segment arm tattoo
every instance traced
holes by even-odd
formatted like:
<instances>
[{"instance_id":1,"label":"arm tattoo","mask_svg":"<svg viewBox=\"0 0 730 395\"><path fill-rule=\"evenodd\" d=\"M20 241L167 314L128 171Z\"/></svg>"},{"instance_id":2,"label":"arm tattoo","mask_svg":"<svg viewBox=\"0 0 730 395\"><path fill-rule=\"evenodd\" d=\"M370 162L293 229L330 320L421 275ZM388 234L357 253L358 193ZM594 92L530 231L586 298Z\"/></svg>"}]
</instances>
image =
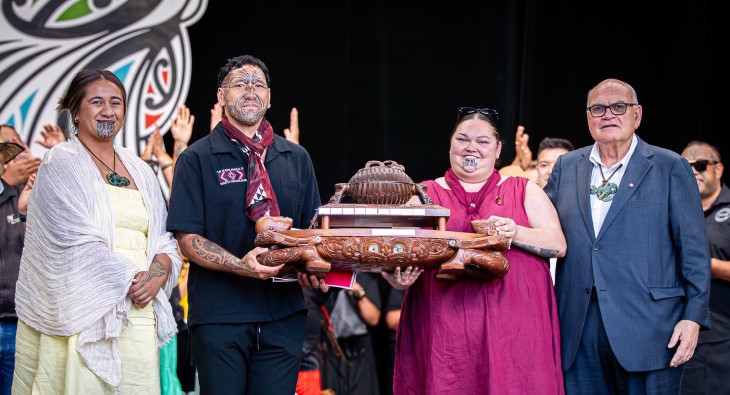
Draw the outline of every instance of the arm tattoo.
<instances>
[{"instance_id":1,"label":"arm tattoo","mask_svg":"<svg viewBox=\"0 0 730 395\"><path fill-rule=\"evenodd\" d=\"M249 265L242 267L240 265L240 260L215 243L198 236L194 236L191 241L191 245L196 254L205 260L213 264L223 266L237 271L242 270L252 272L254 268Z\"/></svg>"},{"instance_id":2,"label":"arm tattoo","mask_svg":"<svg viewBox=\"0 0 730 395\"><path fill-rule=\"evenodd\" d=\"M525 244L518 242L512 241L512 245L514 245L522 249L541 257L548 258L553 258L558 256L559 251L555 250L547 249Z\"/></svg>"},{"instance_id":3,"label":"arm tattoo","mask_svg":"<svg viewBox=\"0 0 730 395\"><path fill-rule=\"evenodd\" d=\"M163 277L165 273L165 267L159 260L155 259L152 263L148 271L147 272L147 281L150 281L152 278L157 277Z\"/></svg>"}]
</instances>

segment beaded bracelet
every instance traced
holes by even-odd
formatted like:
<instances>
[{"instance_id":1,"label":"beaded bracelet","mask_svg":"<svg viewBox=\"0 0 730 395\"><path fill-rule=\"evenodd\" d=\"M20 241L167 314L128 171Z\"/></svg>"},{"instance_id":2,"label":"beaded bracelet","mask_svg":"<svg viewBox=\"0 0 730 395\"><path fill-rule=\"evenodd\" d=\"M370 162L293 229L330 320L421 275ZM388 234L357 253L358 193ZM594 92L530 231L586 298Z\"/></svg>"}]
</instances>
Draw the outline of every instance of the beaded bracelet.
<instances>
[{"instance_id":1,"label":"beaded bracelet","mask_svg":"<svg viewBox=\"0 0 730 395\"><path fill-rule=\"evenodd\" d=\"M27 214L20 214L19 212L19 217L21 221L25 222L27 219Z\"/></svg>"}]
</instances>

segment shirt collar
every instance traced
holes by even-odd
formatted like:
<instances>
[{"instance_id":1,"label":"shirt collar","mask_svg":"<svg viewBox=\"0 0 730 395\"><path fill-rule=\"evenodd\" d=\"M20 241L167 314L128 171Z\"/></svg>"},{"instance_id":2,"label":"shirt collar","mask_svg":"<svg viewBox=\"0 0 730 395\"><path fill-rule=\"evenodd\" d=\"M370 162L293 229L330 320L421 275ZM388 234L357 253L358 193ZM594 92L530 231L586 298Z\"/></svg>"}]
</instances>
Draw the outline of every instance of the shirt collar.
<instances>
[{"instance_id":1,"label":"shirt collar","mask_svg":"<svg viewBox=\"0 0 730 395\"><path fill-rule=\"evenodd\" d=\"M638 143L638 137L634 133L630 147L626 155L618 162L611 167L614 168L620 164L622 164L622 168L626 168L627 165L630 158L633 154ZM608 169L602 161L599 152L597 143L594 143L589 156L590 161L596 166L600 165Z\"/></svg>"}]
</instances>

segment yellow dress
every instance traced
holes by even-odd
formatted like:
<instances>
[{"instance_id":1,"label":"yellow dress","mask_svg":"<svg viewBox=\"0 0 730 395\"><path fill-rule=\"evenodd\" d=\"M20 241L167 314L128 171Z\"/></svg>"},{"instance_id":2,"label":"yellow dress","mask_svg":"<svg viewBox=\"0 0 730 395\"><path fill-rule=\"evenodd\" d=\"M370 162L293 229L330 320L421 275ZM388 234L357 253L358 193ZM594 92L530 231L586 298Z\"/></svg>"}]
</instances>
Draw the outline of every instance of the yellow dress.
<instances>
[{"instance_id":1,"label":"yellow dress","mask_svg":"<svg viewBox=\"0 0 730 395\"><path fill-rule=\"evenodd\" d=\"M115 388L106 383L88 369L77 350L78 334L68 337L49 336L36 331L19 321L16 338L17 349L36 350L34 355L16 355L16 365L12 394L62 394L66 395L87 394L115 394ZM130 325L122 331L118 342L122 369L121 383L118 395L160 394L160 369L159 354L156 344L156 327L152 301L142 310L133 305L129 313ZM148 221L147 211L140 191L106 185L116 215L115 242L115 251L123 254L135 263L139 271L147 271L147 243Z\"/></svg>"}]
</instances>

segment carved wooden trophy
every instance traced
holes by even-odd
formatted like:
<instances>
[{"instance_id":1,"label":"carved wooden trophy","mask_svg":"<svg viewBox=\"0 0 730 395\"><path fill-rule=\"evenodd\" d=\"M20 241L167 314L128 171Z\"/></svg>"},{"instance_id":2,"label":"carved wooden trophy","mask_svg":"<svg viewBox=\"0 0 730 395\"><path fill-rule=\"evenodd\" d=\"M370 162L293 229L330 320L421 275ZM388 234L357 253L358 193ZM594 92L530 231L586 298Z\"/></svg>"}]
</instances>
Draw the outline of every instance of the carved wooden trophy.
<instances>
[{"instance_id":1,"label":"carved wooden trophy","mask_svg":"<svg viewBox=\"0 0 730 395\"><path fill-rule=\"evenodd\" d=\"M446 223L450 213L448 209L431 203L424 185L414 183L404 170L403 166L393 161L370 161L347 182L335 185L335 193L326 205L320 207L308 230L291 230L292 219L284 217L265 217L257 221L255 245L272 248L258 257L262 264L273 266L287 264L282 271L305 271L321 278L331 269L365 272L394 271L396 267L416 266L426 269L438 269L437 278L441 280L454 281L465 275L485 279L503 275L509 270L509 264L502 252L509 247L509 239L496 234L493 222L486 220L471 221L474 233L445 231ZM353 203L341 203L344 197L350 197ZM415 195L421 204L412 204Z\"/></svg>"}]
</instances>

